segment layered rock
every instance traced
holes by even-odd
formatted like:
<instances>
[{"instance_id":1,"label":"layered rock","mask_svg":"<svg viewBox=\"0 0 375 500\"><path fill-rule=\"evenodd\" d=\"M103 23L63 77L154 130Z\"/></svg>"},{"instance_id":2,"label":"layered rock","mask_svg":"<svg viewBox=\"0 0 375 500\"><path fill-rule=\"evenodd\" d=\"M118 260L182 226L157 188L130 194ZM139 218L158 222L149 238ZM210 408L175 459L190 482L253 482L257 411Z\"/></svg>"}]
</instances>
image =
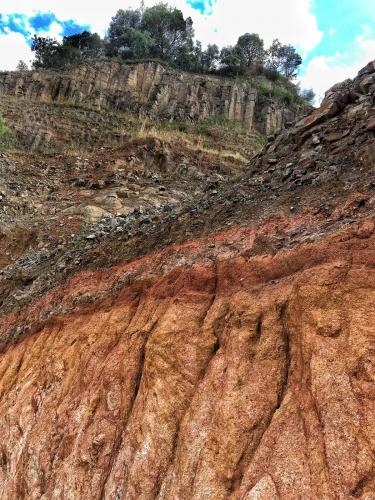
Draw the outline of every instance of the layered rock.
<instances>
[{"instance_id":1,"label":"layered rock","mask_svg":"<svg viewBox=\"0 0 375 500\"><path fill-rule=\"evenodd\" d=\"M246 82L204 75L204 76L178 72L157 63L124 64L116 61L106 61L74 67L65 72L37 71L22 73L0 73L0 95L9 95L32 100L53 101L92 106L99 109L113 109L177 120L193 119L194 120L212 117L225 117L241 125L248 130L254 129L262 133L269 133L281 128L286 122L291 122L299 115L287 107L258 98L257 91Z\"/></svg>"},{"instance_id":2,"label":"layered rock","mask_svg":"<svg viewBox=\"0 0 375 500\"><path fill-rule=\"evenodd\" d=\"M102 273L80 274L23 313L26 320L62 307L63 314L33 326L35 331L5 350L1 357L1 457L0 480L5 498L269 498L366 498L374 489L374 461L373 408L374 388L373 323L375 291L374 221L364 222L351 229L273 256L246 257L262 233L272 241L278 231L296 229L296 221L287 220L252 231L237 231L163 252L138 262ZM12 318L2 317L2 332L10 327Z\"/></svg>"},{"instance_id":3,"label":"layered rock","mask_svg":"<svg viewBox=\"0 0 375 500\"><path fill-rule=\"evenodd\" d=\"M375 66L372 62L357 78L331 90L319 110L270 142L259 156L254 158L238 184L218 178L186 202L153 206L87 226L68 246L37 258L33 247L5 267L1 272L0 439L0 487L5 498L209 499L372 499L375 494L375 360L374 356L375 266L374 127ZM172 177L173 167L165 161L157 163L158 174ZM64 273L54 272L64 258ZM193 185L193 176L189 176L186 191ZM234 228L216 232L230 223Z\"/></svg>"}]
</instances>

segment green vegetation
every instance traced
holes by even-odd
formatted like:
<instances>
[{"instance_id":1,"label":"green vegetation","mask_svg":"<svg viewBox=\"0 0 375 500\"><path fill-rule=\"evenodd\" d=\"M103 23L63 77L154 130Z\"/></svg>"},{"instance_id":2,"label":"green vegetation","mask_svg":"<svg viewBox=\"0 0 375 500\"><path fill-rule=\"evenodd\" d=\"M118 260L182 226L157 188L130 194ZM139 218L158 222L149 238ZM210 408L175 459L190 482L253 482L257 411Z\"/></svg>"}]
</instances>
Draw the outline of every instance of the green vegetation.
<instances>
[{"instance_id":1,"label":"green vegetation","mask_svg":"<svg viewBox=\"0 0 375 500\"><path fill-rule=\"evenodd\" d=\"M19 71L28 71L28 66L23 60L19 60L19 61L16 68L18 72Z\"/></svg>"},{"instance_id":2,"label":"green vegetation","mask_svg":"<svg viewBox=\"0 0 375 500\"><path fill-rule=\"evenodd\" d=\"M220 129L228 131L239 134L247 134L241 125L235 122L224 116L218 116L216 117L211 117L199 120L200 121L177 121L167 122L164 126L171 130L175 130L191 134L198 134L209 135L213 129Z\"/></svg>"},{"instance_id":3,"label":"green vegetation","mask_svg":"<svg viewBox=\"0 0 375 500\"><path fill-rule=\"evenodd\" d=\"M64 37L61 43L53 39L34 36L31 47L35 54L34 67L59 69L74 64L106 58L116 58L128 62L156 61L184 71L201 74L208 74L233 77L250 81L263 97L295 108L305 103L312 104L315 97L312 90L301 90L293 82L303 60L292 45L284 45L276 38L269 48L265 48L263 40L256 33L246 33L240 37L235 45L221 48L216 45L209 45L203 50L202 44L194 39L193 21L189 18L185 18L180 10L165 3L160 3L147 9L142 2L141 7L137 9L118 10L111 20L106 37L102 39L98 34L85 31L75 35ZM19 70L25 70L25 64L20 62Z\"/></svg>"},{"instance_id":4,"label":"green vegetation","mask_svg":"<svg viewBox=\"0 0 375 500\"><path fill-rule=\"evenodd\" d=\"M252 83L257 90L259 95L267 99L286 106L293 109L296 109L305 104L313 105L315 97L315 95L312 89L306 90L301 90L299 86L294 84L284 77L280 77L274 81L264 76L256 77Z\"/></svg>"},{"instance_id":5,"label":"green vegetation","mask_svg":"<svg viewBox=\"0 0 375 500\"><path fill-rule=\"evenodd\" d=\"M259 95L263 96L264 98L272 100L284 105L291 106L300 104L301 100L298 95L295 88L288 88L288 86L281 84L278 82L275 83L266 79L267 78L263 78L258 81L257 87Z\"/></svg>"},{"instance_id":6,"label":"green vegetation","mask_svg":"<svg viewBox=\"0 0 375 500\"><path fill-rule=\"evenodd\" d=\"M12 135L11 132L6 125L3 117L0 113L0 150L3 150L9 148L11 144L12 139Z\"/></svg>"},{"instance_id":7,"label":"green vegetation","mask_svg":"<svg viewBox=\"0 0 375 500\"><path fill-rule=\"evenodd\" d=\"M40 154L56 154L57 150L70 154L82 155L99 147L117 147L123 144L125 138L156 138L178 146L183 146L194 151L199 151L216 154L223 158L230 157L244 162L258 150L263 137L255 131L249 131L225 117L212 117L197 121L193 120L170 121L148 116L140 117L134 113L117 110L100 110L86 103L70 101L36 102L31 108L36 118L43 117L52 129L52 138L50 143L37 149ZM62 143L58 137L55 144L55 123L59 123L59 130L66 126L66 137ZM64 122L60 122L63 111ZM16 146L22 148L21 143ZM74 123L73 129L70 123Z\"/></svg>"},{"instance_id":8,"label":"green vegetation","mask_svg":"<svg viewBox=\"0 0 375 500\"><path fill-rule=\"evenodd\" d=\"M300 94L303 100L313 106L316 96L314 92L313 89L304 89L300 91Z\"/></svg>"},{"instance_id":9,"label":"green vegetation","mask_svg":"<svg viewBox=\"0 0 375 500\"><path fill-rule=\"evenodd\" d=\"M111 57L117 57L127 61L157 60L179 69L196 73L243 77L264 76L267 80L279 81L280 87L284 86L284 80L291 81L295 78L297 70L303 60L292 45L283 45L277 38L267 50L263 41L257 33L246 33L240 37L235 45L221 48L213 44L203 49L202 44L194 39L193 22L191 18L185 18L180 10L165 3L160 3L146 9L142 2L139 9L119 10L111 20L106 37L102 39L98 34L85 31L81 33L64 37L61 43L52 38L39 37L34 35L31 48L35 55L33 66L37 68L63 68L71 64ZM290 95L286 92L282 98L287 101ZM301 99L306 98L301 93ZM22 63L22 70L26 69Z\"/></svg>"},{"instance_id":10,"label":"green vegetation","mask_svg":"<svg viewBox=\"0 0 375 500\"><path fill-rule=\"evenodd\" d=\"M217 45L208 45L204 51L200 42L194 40L193 21L189 18L185 19L181 11L166 4L162 3L149 8L119 10L113 18L109 27L107 41L107 54L112 55L120 55L128 59L151 57L159 58L180 69L201 73L217 72L234 75L262 72L263 69L283 75L290 79L294 77L298 66L302 63L302 59L292 46L281 44L278 40L274 41L269 49L265 50L263 40L256 34L247 33L241 36L234 47L225 47L220 50Z\"/></svg>"},{"instance_id":11,"label":"green vegetation","mask_svg":"<svg viewBox=\"0 0 375 500\"><path fill-rule=\"evenodd\" d=\"M93 34L86 31L79 34L64 37L61 44L54 39L34 36L32 42L31 50L35 53L35 59L33 63L33 68L61 68L71 64L87 61L95 60L105 55L103 42L98 34Z\"/></svg>"}]
</instances>

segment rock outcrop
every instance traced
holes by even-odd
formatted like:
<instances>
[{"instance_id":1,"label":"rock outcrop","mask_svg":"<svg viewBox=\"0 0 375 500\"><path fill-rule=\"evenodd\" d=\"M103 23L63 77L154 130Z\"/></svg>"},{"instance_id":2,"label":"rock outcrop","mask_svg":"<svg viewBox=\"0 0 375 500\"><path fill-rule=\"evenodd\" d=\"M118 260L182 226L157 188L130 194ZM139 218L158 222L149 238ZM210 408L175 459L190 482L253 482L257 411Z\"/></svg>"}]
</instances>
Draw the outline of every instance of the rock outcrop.
<instances>
[{"instance_id":1,"label":"rock outcrop","mask_svg":"<svg viewBox=\"0 0 375 500\"><path fill-rule=\"evenodd\" d=\"M134 210L78 227L73 211L70 219L54 219L72 238L61 246L51 224L49 245L44 247L23 241L23 249L2 267L0 277L1 316L0 321L0 488L6 499L92 498L97 499L223 499L244 500L295 499L372 499L375 494L375 358L374 354L375 288L375 133L373 124L375 97L375 67L373 62L353 80L331 89L319 110L276 137L251 161L238 181L223 172L206 171L211 180L205 184L199 164L173 171L173 157L161 154L161 144L149 145L136 179L138 196L148 190L147 171L158 176L159 195L155 191L146 208L133 202ZM108 157L105 180L99 162L84 172L101 192L97 202L108 208L110 170L119 167L133 176L137 155L127 153L128 161ZM176 195L174 202L159 197L169 189ZM53 202L66 210L60 193ZM45 225L51 215L45 207ZM12 233L2 237L12 241Z\"/></svg>"},{"instance_id":2,"label":"rock outcrop","mask_svg":"<svg viewBox=\"0 0 375 500\"><path fill-rule=\"evenodd\" d=\"M101 273L81 274L24 312L25 318L49 311L56 303L69 311L42 324L19 343L10 347L1 355L1 457L0 480L5 498L224 498L366 498L374 489L374 462L373 409L374 387L373 324L375 292L374 222L369 220L348 231L272 256L245 257L253 248L258 235L252 231L239 231L165 252L142 261ZM273 242L272 226L260 228ZM289 221L283 227L287 232L295 222ZM6 329L8 318L2 318L2 329Z\"/></svg>"},{"instance_id":3,"label":"rock outcrop","mask_svg":"<svg viewBox=\"0 0 375 500\"><path fill-rule=\"evenodd\" d=\"M35 71L24 73L9 72L0 74L0 95L8 95L31 100L53 101L91 106L98 109L108 109L126 111L169 119L182 120L191 119L195 120L213 117L225 117L240 124L246 129L268 134L281 128L285 123L294 121L299 114L287 107L259 98L255 89L245 82L206 75L202 76L178 72L154 62L134 64L126 64L115 61L106 61L73 67L68 71L57 72L49 71ZM306 111L302 109L299 113Z\"/></svg>"}]
</instances>

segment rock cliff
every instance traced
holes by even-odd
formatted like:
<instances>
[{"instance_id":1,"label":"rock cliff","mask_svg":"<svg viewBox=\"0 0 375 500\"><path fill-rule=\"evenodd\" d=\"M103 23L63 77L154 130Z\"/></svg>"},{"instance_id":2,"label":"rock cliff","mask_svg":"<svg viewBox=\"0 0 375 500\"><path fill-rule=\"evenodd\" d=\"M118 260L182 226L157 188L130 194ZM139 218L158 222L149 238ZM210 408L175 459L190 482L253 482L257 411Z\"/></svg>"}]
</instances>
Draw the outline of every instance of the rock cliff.
<instances>
[{"instance_id":1,"label":"rock cliff","mask_svg":"<svg viewBox=\"0 0 375 500\"><path fill-rule=\"evenodd\" d=\"M1 195L7 203L1 240L0 317L0 485L4 498L182 499L372 499L375 494L375 359L374 355L375 287L375 62L371 63L353 80L331 88L320 108L288 130L276 135L246 167L207 156L202 161L159 141L131 141L121 149L105 150L73 164L64 157L39 160L9 155L0 158L4 186ZM27 186L25 204L32 195L37 206L22 205L10 196L21 177ZM108 212L82 222L82 209L89 206Z\"/></svg>"},{"instance_id":2,"label":"rock cliff","mask_svg":"<svg viewBox=\"0 0 375 500\"><path fill-rule=\"evenodd\" d=\"M24 73L0 73L0 95L15 96L29 100L53 101L91 106L98 109L108 109L126 111L176 120L199 119L213 117L224 117L238 123L246 129L268 134L282 127L285 123L294 121L298 113L289 108L259 97L256 90L244 82L217 77L195 75L175 71L158 63L125 64L115 61L107 61L74 67L65 72L35 71ZM299 113L306 111L302 109Z\"/></svg>"}]
</instances>

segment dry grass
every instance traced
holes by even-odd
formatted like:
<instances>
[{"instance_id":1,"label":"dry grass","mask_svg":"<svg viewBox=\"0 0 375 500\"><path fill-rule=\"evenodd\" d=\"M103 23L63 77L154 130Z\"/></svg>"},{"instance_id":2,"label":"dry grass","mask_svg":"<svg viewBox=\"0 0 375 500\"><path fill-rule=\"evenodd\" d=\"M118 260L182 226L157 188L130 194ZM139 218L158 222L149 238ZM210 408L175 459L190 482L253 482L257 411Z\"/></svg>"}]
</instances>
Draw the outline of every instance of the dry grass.
<instances>
[{"instance_id":1,"label":"dry grass","mask_svg":"<svg viewBox=\"0 0 375 500\"><path fill-rule=\"evenodd\" d=\"M188 121L174 122L148 117L140 117L128 112L101 110L95 109L82 103L78 104L73 102L29 102L27 107L20 109L20 102L10 98L0 99L11 121L19 122L21 116L23 122L27 122L28 118L37 116L42 129L51 130L51 144L41 146L48 154L53 150L72 155L80 156L87 155L99 146L114 147L121 145L125 138L143 138L154 137L166 142L176 145L182 145L187 148L195 151L199 151L244 163L259 148L257 139L253 133L246 132L238 125L222 118L208 119L196 122Z\"/></svg>"},{"instance_id":2,"label":"dry grass","mask_svg":"<svg viewBox=\"0 0 375 500\"><path fill-rule=\"evenodd\" d=\"M169 129L154 125L148 128L141 126L135 133L135 137L144 139L149 137L156 138L169 143L183 144L186 148L195 150L196 151L200 151L225 158L232 159L245 163L249 160L242 154L240 152L227 149L220 146L216 148L212 147L207 141L205 137L201 135L191 135L187 133Z\"/></svg>"}]
</instances>

